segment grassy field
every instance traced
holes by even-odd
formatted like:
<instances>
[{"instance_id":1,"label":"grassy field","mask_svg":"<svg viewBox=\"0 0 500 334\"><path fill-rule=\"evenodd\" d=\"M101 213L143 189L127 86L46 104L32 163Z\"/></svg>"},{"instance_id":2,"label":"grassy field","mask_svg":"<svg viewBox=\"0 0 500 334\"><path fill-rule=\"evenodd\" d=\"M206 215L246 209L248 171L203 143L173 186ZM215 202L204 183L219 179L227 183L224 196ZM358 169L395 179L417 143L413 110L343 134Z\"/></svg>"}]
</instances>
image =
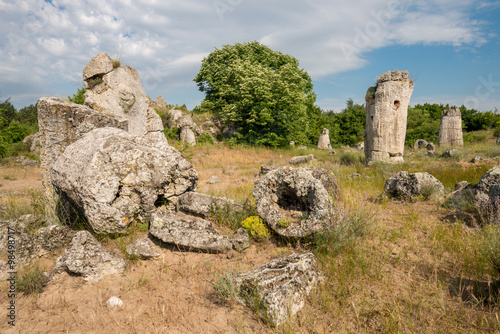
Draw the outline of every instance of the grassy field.
<instances>
[{"instance_id":1,"label":"grassy field","mask_svg":"<svg viewBox=\"0 0 500 334\"><path fill-rule=\"evenodd\" d=\"M460 149L454 158L438 158L445 148L439 148L434 157L429 157L423 149L405 157L405 163L400 165L378 163L368 167L362 163L363 151L337 148L335 156L319 150L286 150L246 147L229 148L223 144L203 145L181 150L199 172L198 192L231 198L243 203L253 204L253 183L261 165L285 166L292 156L314 154L316 159L311 165L325 168L335 173L342 193L334 205L345 213L335 227L318 236L315 242L288 244L271 237L253 241L250 249L229 259L220 255L181 252L165 249L161 259L150 261L130 261L124 276L107 280L92 287L79 278L61 275L50 282L44 291L37 295L21 295L18 300L21 332L39 333L60 332L78 333L82 332L165 333L202 332L209 333L500 333L498 286L499 273L490 260L485 249L494 245L492 227L478 228L467 225L457 213L443 207L446 196L402 202L380 198L386 179L399 171L428 172L442 182L448 194L452 192L456 183L464 180L475 184L487 170L499 164L500 148L492 139L486 143L470 145ZM221 297L216 287L220 277L226 274L250 269L274 258L309 250L316 253L319 265L326 275L326 282L312 292L303 310L280 328L270 328L247 308ZM7 208L1 218L14 218L24 213L41 212L38 189L30 191L19 189L23 194L0 197ZM102 239L104 246L120 255L123 245L148 233L136 225L127 235L114 239ZM4 187L31 175L20 168L11 167L0 168L0 194ZM121 296L127 306L121 310L108 310L104 303L111 293ZM222 216L218 229L229 234L237 227ZM56 254L41 259L39 265L46 270L51 270ZM491 159L478 163L469 162L476 154ZM220 177L221 183L209 184L205 181L214 176ZM2 294L0 301L4 306L8 299ZM1 331L7 328L5 322L0 324Z\"/></svg>"}]
</instances>

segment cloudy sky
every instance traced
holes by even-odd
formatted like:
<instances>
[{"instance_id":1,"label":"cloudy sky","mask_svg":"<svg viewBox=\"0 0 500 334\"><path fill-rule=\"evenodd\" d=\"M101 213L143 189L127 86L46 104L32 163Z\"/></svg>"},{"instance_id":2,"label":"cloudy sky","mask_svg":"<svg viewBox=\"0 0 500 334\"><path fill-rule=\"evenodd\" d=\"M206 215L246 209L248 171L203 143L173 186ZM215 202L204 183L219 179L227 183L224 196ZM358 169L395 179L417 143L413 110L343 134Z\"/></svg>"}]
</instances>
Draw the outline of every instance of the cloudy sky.
<instances>
[{"instance_id":1,"label":"cloudy sky","mask_svg":"<svg viewBox=\"0 0 500 334\"><path fill-rule=\"evenodd\" d=\"M366 91L382 73L391 70L408 70L416 83L410 105L427 102L466 106L484 111L500 107L500 1L444 0L353 0L349 1L331 0L120 0L0 0L0 102L10 97L13 104L18 108L34 103L42 96L66 97L82 86L82 70L92 57L103 51L138 70L146 93L154 99L159 93L171 104L186 104L190 109L199 104L203 97L193 80L199 69L202 59L215 49L224 45L257 40L273 49L296 56L301 65L312 77L318 105L325 110L340 111L348 98L363 104Z\"/></svg>"}]
</instances>

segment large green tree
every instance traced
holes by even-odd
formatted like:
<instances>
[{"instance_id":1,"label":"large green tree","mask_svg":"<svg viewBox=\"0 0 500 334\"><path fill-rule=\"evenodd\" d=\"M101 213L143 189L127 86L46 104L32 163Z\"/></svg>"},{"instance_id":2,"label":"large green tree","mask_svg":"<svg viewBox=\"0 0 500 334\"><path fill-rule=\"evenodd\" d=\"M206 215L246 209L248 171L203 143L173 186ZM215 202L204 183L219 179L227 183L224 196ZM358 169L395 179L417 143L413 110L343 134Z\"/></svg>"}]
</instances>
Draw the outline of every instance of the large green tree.
<instances>
[{"instance_id":1,"label":"large green tree","mask_svg":"<svg viewBox=\"0 0 500 334\"><path fill-rule=\"evenodd\" d=\"M236 130L236 138L248 143L271 146L285 146L292 140L299 144L304 144L309 142L308 132L311 126L310 122L317 119L317 115L320 111L314 105L316 99L310 77L305 70L299 68L299 61L292 56L275 51L255 41L249 43L226 45L221 49L217 49L204 58L199 72L194 79L198 86L200 91L205 93L205 97L198 110L214 112L224 124L231 126Z\"/></svg>"}]
</instances>

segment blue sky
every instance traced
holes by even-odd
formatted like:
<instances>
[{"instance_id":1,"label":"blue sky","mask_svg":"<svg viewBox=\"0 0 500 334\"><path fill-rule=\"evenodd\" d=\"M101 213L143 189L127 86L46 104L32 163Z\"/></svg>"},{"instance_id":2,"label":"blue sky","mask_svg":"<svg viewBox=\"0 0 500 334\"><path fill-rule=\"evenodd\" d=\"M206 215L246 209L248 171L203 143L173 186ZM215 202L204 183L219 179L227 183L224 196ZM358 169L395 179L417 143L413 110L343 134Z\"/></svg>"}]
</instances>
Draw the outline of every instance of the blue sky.
<instances>
[{"instance_id":1,"label":"blue sky","mask_svg":"<svg viewBox=\"0 0 500 334\"><path fill-rule=\"evenodd\" d=\"M0 101L9 97L17 108L34 103L42 96L66 97L82 86L82 70L91 58L100 52L105 52L138 70L146 92L154 99L160 93L170 104L186 104L190 109L199 104L203 97L192 80L199 69L202 58L223 45L257 40L273 49L295 56L312 77L318 104L322 109L340 111L348 98L363 104L366 91L382 73L391 70L408 70L416 85L409 105L426 102L465 106L483 111L500 107L500 1L444 0L352 0L348 2L327 0L121 0L84 0L80 1L58 0L0 0Z\"/></svg>"}]
</instances>

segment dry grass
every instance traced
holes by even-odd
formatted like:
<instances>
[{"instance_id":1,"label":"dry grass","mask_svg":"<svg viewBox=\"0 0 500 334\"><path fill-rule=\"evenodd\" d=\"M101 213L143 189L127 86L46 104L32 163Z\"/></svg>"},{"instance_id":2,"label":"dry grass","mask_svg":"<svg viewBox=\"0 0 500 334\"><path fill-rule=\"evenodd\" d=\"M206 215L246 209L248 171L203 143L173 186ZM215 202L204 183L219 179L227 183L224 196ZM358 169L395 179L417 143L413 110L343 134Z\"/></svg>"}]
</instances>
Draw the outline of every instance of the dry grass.
<instances>
[{"instance_id":1,"label":"dry grass","mask_svg":"<svg viewBox=\"0 0 500 334\"><path fill-rule=\"evenodd\" d=\"M465 147L457 158L447 159L428 157L422 151L406 158L403 165L376 164L369 167L357 162L349 165L341 164L342 149L334 156L319 150L276 150L242 147L231 149L223 145L201 146L185 149L184 154L190 159L200 175L198 191L231 198L241 202L252 201L253 183L261 165L287 165L290 157L313 153L318 158L313 164L333 171L340 184L342 195L337 204L352 215L357 214L361 222L372 221L365 233L356 234L334 251L318 252L318 261L327 278L326 282L312 293L304 309L279 329L271 329L254 317L251 310L235 303L220 303L215 296L214 284L223 274L251 269L273 259L298 250L290 245L282 245L271 239L253 243L250 249L231 258L222 255L182 252L172 249L163 249L159 260L130 262L124 276L111 277L94 285L85 283L78 277L57 276L38 297L22 296L18 299L19 328L22 332L39 333L57 332L86 333L109 332L142 333L434 333L500 333L499 309L497 299L498 289L494 283L500 278L481 250L484 239L482 232L465 227L459 219L442 206L443 199L410 203L376 200L382 191L386 178L401 170L429 172L442 181L449 193L457 181L477 182L484 172L498 163L498 159L476 164L467 162L477 154L494 159L500 151L493 143ZM124 300L125 306L118 310L109 310L104 303L114 294ZM120 239L105 241L106 247L120 254ZM222 182L215 184L205 183L211 176L218 176ZM1 294L0 301L3 306L8 300ZM0 326L0 332L7 327L4 321ZM353 177L353 173L359 173L361 177Z\"/></svg>"}]
</instances>

